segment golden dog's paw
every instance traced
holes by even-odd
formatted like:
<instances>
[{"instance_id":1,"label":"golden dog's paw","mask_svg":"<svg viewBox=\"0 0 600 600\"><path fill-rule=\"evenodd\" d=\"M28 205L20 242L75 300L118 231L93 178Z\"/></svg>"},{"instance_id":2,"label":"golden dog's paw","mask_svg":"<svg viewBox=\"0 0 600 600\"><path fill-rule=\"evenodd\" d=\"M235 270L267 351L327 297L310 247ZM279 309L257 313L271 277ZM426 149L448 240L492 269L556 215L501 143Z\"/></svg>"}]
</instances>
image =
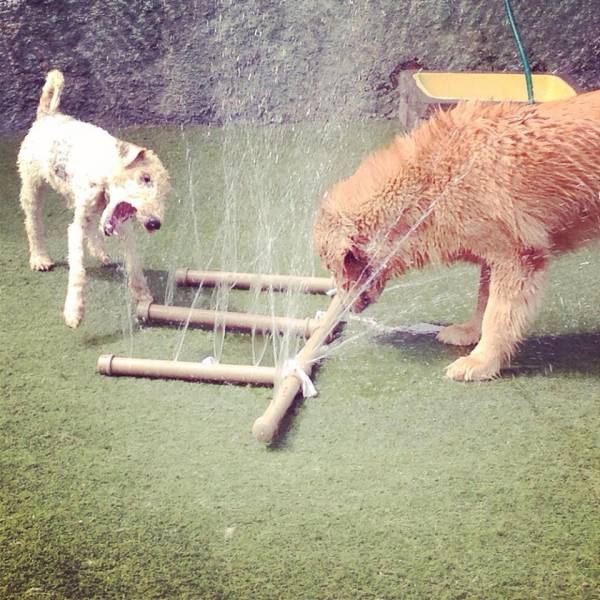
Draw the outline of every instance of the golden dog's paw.
<instances>
[{"instance_id":1,"label":"golden dog's paw","mask_svg":"<svg viewBox=\"0 0 600 600\"><path fill-rule=\"evenodd\" d=\"M448 366L446 370L446 376L451 379L458 381L480 381L492 379L498 376L500 369L500 364L498 360L485 361L476 356L468 355L457 360Z\"/></svg>"},{"instance_id":2,"label":"golden dog's paw","mask_svg":"<svg viewBox=\"0 0 600 600\"><path fill-rule=\"evenodd\" d=\"M476 344L480 338L480 329L469 323L463 324L456 324L448 326L441 330L436 336L438 340L446 344L462 346L467 346Z\"/></svg>"},{"instance_id":3,"label":"golden dog's paw","mask_svg":"<svg viewBox=\"0 0 600 600\"><path fill-rule=\"evenodd\" d=\"M48 256L44 255L36 255L30 257L30 266L31 270L38 271L48 271L53 268L55 263Z\"/></svg>"}]
</instances>

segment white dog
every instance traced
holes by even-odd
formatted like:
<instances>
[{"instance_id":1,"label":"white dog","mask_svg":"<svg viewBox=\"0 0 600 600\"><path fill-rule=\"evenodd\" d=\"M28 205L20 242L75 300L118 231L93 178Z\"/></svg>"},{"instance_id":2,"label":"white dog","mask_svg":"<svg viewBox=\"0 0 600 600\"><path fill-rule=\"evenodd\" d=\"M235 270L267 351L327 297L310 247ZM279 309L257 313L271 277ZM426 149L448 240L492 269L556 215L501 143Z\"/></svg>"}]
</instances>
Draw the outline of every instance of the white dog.
<instances>
[{"instance_id":1,"label":"white dog","mask_svg":"<svg viewBox=\"0 0 600 600\"><path fill-rule=\"evenodd\" d=\"M44 185L48 184L66 198L68 206L74 209L74 219L68 228L68 260L69 268L68 287L64 309L64 318L67 325L74 328L78 326L84 314L84 296L85 272L83 264L83 240L86 239L90 254L106 264L110 261L104 248L102 234L109 236L115 233L123 245L129 288L136 301L151 301L152 297L136 253L130 224L124 222L134 215L149 232L160 228L164 210L163 200L170 190L168 173L156 155L152 151L115 138L102 129L62 114L58 110L64 79L61 72L54 70L48 73L42 92L35 122L22 143L18 158L18 167L22 183L20 201L25 214L25 223L30 249L30 266L33 270L48 271L54 266L46 250L43 235L42 213Z\"/></svg>"}]
</instances>

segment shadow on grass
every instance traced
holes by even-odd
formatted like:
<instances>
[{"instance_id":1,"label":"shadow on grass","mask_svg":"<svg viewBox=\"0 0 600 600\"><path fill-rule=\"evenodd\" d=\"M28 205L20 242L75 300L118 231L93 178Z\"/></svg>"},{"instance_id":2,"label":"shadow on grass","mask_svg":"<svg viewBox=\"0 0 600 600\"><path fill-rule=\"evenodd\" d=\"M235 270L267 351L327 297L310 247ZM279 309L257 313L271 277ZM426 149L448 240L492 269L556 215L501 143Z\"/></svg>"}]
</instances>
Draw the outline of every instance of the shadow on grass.
<instances>
[{"instance_id":1,"label":"shadow on grass","mask_svg":"<svg viewBox=\"0 0 600 600\"><path fill-rule=\"evenodd\" d=\"M123 336L123 332L119 329L112 332L100 335L85 335L82 341L84 347L89 348L94 348L100 346L104 346L108 344L116 343L117 341L121 340Z\"/></svg>"},{"instance_id":2,"label":"shadow on grass","mask_svg":"<svg viewBox=\"0 0 600 600\"><path fill-rule=\"evenodd\" d=\"M545 373L550 374L555 372L564 373L580 373L590 375L600 376L600 332L586 332L560 335L556 336L543 336L528 338L522 343L510 369L505 370L507 374L516 375Z\"/></svg>"},{"instance_id":3,"label":"shadow on grass","mask_svg":"<svg viewBox=\"0 0 600 600\"><path fill-rule=\"evenodd\" d=\"M542 374L549 375L553 373L577 373L600 376L600 332L587 332L550 336L541 336L528 338L520 345L510 368L503 370L503 376L516 376ZM409 354L416 360L447 359L451 361L468 353L471 348L444 345L437 341L432 334L415 334L399 331L376 336L375 342L391 345Z\"/></svg>"},{"instance_id":4,"label":"shadow on grass","mask_svg":"<svg viewBox=\"0 0 600 600\"><path fill-rule=\"evenodd\" d=\"M169 281L169 272L164 270L148 269L143 270L154 298L160 303L165 298ZM108 265L93 266L86 269L87 274L91 278L103 281L124 283L124 273L123 266L118 263L112 263ZM175 286L173 290L173 304L181 306L190 306L194 300L197 289L194 287L183 287ZM202 290L200 297L196 300L195 307L200 308L207 307L211 298L212 290L208 289Z\"/></svg>"},{"instance_id":5,"label":"shadow on grass","mask_svg":"<svg viewBox=\"0 0 600 600\"><path fill-rule=\"evenodd\" d=\"M277 432L272 440L266 447L268 451L275 451L288 450L293 446L294 432L293 425L298 416L304 401L301 394L297 394L279 425Z\"/></svg>"},{"instance_id":6,"label":"shadow on grass","mask_svg":"<svg viewBox=\"0 0 600 600\"><path fill-rule=\"evenodd\" d=\"M453 360L465 354L467 350L463 347L445 345L437 341L434 334L429 334L411 333L404 330L399 330L377 335L373 338L375 343L392 346L403 351L413 359L426 361L438 359L444 359Z\"/></svg>"}]
</instances>

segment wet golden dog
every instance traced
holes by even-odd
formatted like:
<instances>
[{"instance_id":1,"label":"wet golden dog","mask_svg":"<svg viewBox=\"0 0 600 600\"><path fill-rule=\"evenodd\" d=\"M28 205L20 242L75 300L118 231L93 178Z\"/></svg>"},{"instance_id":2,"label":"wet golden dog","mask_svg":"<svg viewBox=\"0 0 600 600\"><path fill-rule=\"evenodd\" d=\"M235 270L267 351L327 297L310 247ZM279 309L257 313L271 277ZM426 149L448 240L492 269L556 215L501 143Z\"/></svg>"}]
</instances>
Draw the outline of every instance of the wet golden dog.
<instances>
[{"instance_id":1,"label":"wet golden dog","mask_svg":"<svg viewBox=\"0 0 600 600\"><path fill-rule=\"evenodd\" d=\"M600 90L562 101L530 106L516 103L491 104L467 102L447 112L439 112L408 136L398 136L390 146L369 156L352 176L338 183L325 195L315 222L315 242L321 256L354 311L359 312L379 297L387 280L428 264L449 264L459 260L475 263L481 266L479 296L476 311L467 323L451 325L440 332L438 338L447 344L476 345L471 353L447 367L447 375L454 380L483 380L495 377L507 363L531 323L540 304L550 259L600 236Z\"/></svg>"}]
</instances>

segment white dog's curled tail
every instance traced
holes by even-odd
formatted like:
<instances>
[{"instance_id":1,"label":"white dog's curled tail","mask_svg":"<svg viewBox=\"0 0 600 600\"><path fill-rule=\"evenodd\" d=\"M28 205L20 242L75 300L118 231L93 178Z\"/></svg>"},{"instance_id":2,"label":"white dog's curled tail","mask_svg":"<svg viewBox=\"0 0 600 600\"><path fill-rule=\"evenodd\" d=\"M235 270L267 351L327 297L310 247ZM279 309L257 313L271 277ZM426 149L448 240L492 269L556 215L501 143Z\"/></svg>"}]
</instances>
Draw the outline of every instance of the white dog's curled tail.
<instances>
[{"instance_id":1,"label":"white dog's curled tail","mask_svg":"<svg viewBox=\"0 0 600 600\"><path fill-rule=\"evenodd\" d=\"M58 109L64 84L64 77L61 71L54 69L47 74L45 83L43 87L37 111L37 118L39 119L44 116L54 114Z\"/></svg>"}]
</instances>

